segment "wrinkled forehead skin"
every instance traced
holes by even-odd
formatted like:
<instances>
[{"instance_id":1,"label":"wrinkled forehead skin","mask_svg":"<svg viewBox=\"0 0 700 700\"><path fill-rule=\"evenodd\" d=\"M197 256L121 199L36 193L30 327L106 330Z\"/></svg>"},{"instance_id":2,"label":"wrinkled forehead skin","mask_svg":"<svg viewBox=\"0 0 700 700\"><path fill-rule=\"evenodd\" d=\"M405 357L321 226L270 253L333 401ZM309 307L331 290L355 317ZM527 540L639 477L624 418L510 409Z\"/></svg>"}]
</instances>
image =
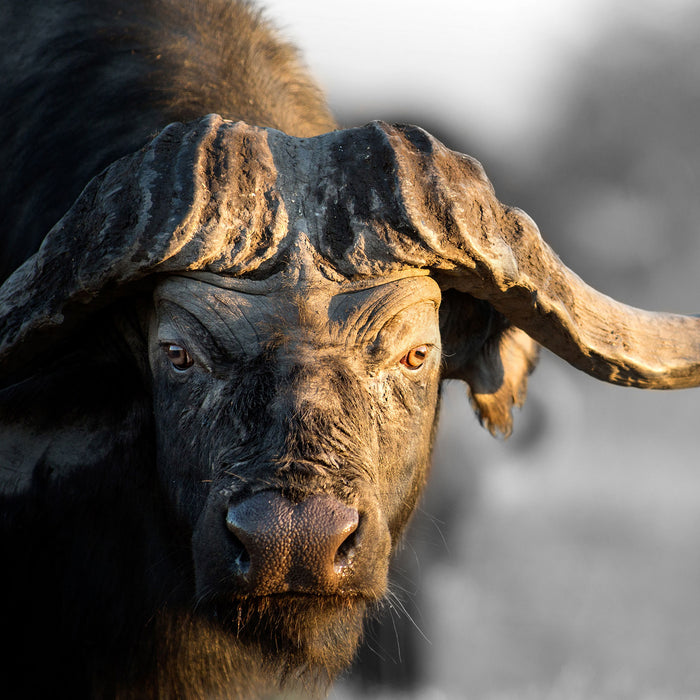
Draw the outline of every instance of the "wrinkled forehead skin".
<instances>
[{"instance_id":1,"label":"wrinkled forehead skin","mask_svg":"<svg viewBox=\"0 0 700 700\"><path fill-rule=\"evenodd\" d=\"M175 303L195 317L207 319L212 327L229 328L224 334L232 346L242 352L262 350L270 339L292 327L305 326L313 335L316 344L352 347L360 338L366 342L375 339L386 323L400 313L428 302L436 312L441 302L440 287L424 271L416 270L396 275L390 281L384 278L351 282L339 282L328 280L312 268L295 260L282 272L260 281L241 280L211 273L195 273L168 277L155 288L154 299L157 308L164 302ZM423 325L426 319L420 314L415 317ZM431 338L431 342L439 343L439 338Z\"/></svg>"}]
</instances>

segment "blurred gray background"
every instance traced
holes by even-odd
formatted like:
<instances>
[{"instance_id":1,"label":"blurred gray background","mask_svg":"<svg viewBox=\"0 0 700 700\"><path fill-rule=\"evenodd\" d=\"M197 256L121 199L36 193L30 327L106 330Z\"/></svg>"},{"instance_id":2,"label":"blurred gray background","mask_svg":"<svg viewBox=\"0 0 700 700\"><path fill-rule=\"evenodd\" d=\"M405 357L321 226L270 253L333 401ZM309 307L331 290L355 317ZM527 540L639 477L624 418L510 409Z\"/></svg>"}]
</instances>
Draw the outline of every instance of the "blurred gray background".
<instances>
[{"instance_id":1,"label":"blurred gray background","mask_svg":"<svg viewBox=\"0 0 700 700\"><path fill-rule=\"evenodd\" d=\"M605 699L699 698L700 682L700 390L662 393L612 387L585 377L545 351L510 441L496 441L478 426L460 385L447 386L432 481L396 568L394 594L382 625L371 630L357 670L334 689L333 698ZM595 287L628 303L652 309L691 313L700 311L700 5L690 0L554 0L538 2L511 0L354 0L350 3L315 0L265 0L269 16L299 45L343 126L379 119L420 124L452 148L481 159L501 200L528 210L564 261Z\"/></svg>"}]
</instances>

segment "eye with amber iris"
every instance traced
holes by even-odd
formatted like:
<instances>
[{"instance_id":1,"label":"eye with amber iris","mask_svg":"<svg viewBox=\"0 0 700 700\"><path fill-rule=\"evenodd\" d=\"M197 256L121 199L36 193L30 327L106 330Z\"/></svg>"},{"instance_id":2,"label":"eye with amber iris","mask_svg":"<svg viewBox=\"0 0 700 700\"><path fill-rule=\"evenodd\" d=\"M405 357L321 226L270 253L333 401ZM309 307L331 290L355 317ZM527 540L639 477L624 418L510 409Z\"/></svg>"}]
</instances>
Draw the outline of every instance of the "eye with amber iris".
<instances>
[{"instance_id":1,"label":"eye with amber iris","mask_svg":"<svg viewBox=\"0 0 700 700\"><path fill-rule=\"evenodd\" d=\"M417 370L422 367L427 357L428 351L428 347L425 345L420 345L409 350L401 359L399 363L411 370Z\"/></svg>"},{"instance_id":2,"label":"eye with amber iris","mask_svg":"<svg viewBox=\"0 0 700 700\"><path fill-rule=\"evenodd\" d=\"M194 362L185 348L174 343L167 343L162 346L168 359L176 370L183 371L192 366Z\"/></svg>"}]
</instances>

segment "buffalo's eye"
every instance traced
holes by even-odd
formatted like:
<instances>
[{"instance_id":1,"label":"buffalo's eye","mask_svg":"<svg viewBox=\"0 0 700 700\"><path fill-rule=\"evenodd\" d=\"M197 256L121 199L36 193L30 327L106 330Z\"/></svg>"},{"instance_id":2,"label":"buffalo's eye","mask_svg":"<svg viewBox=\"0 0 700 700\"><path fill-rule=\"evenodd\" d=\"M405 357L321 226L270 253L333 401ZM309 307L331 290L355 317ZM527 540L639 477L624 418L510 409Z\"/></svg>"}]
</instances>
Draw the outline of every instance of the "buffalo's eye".
<instances>
[{"instance_id":1,"label":"buffalo's eye","mask_svg":"<svg viewBox=\"0 0 700 700\"><path fill-rule=\"evenodd\" d=\"M411 349L401 358L400 363L411 370L417 370L423 365L427 357L428 351L428 347L425 345L421 345Z\"/></svg>"},{"instance_id":2,"label":"buffalo's eye","mask_svg":"<svg viewBox=\"0 0 700 700\"><path fill-rule=\"evenodd\" d=\"M172 343L163 345L164 352L173 366L176 370L183 371L192 366L194 362L185 348L179 345Z\"/></svg>"}]
</instances>

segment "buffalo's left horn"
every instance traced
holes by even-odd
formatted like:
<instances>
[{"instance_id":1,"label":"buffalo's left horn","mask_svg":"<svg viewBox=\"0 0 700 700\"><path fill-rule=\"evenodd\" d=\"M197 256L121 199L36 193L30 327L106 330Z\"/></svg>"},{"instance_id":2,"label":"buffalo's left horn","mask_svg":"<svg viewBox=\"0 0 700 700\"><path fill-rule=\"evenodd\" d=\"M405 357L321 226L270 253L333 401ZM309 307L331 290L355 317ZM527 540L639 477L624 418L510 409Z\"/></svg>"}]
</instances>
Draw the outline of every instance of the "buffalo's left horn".
<instances>
[{"instance_id":1,"label":"buffalo's left horn","mask_svg":"<svg viewBox=\"0 0 700 700\"><path fill-rule=\"evenodd\" d=\"M500 204L480 164L472 158L451 151L425 132L414 127L383 127L397 156L399 186L404 209L422 239L444 261L436 265L442 286L455 288L485 300L534 339L576 367L597 378L616 384L657 389L687 388L700 385L700 321L698 317L645 311L622 304L593 289L566 267L542 238L535 223L524 212Z\"/></svg>"}]
</instances>

